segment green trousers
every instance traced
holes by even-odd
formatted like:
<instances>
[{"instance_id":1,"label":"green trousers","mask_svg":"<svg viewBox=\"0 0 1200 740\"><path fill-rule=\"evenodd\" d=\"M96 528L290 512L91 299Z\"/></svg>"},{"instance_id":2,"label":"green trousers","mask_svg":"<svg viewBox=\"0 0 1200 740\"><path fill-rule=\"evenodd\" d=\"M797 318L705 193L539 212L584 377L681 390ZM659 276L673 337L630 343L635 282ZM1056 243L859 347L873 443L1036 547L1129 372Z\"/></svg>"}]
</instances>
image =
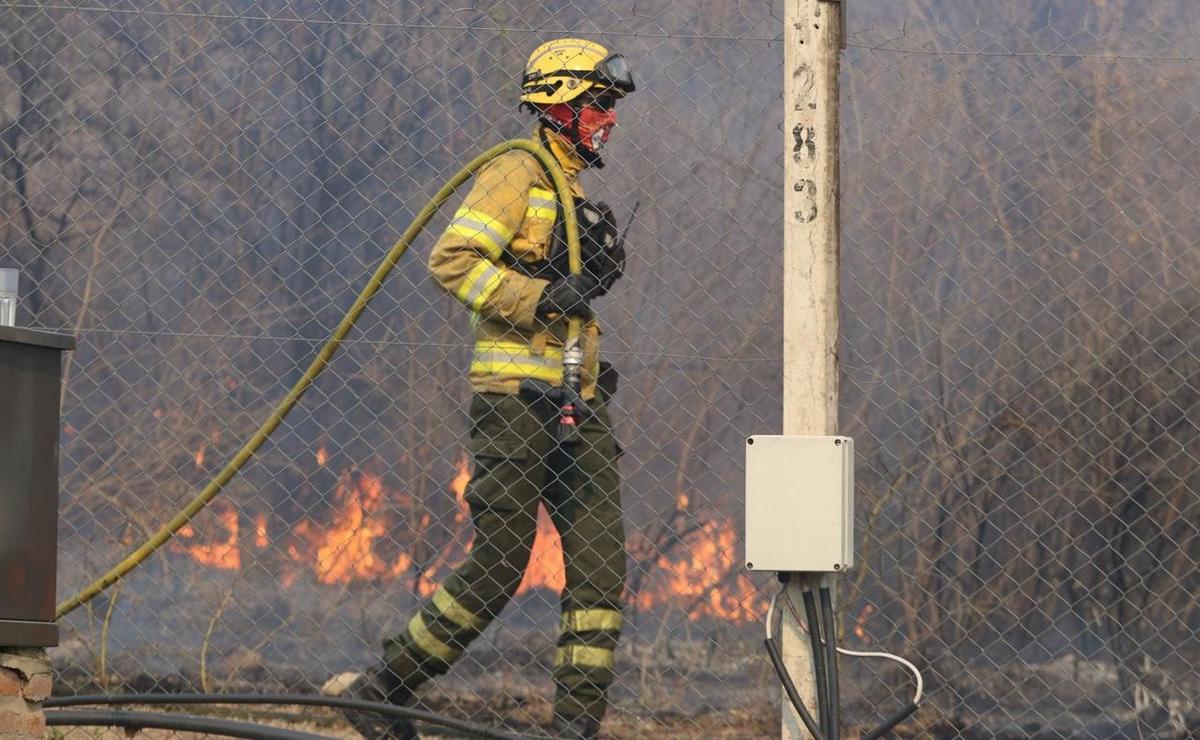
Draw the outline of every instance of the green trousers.
<instances>
[{"instance_id":1,"label":"green trousers","mask_svg":"<svg viewBox=\"0 0 1200 740\"><path fill-rule=\"evenodd\" d=\"M606 410L598 398L593 404L596 413L581 426L581 441L559 449L551 432L558 419L548 403L529 403L520 397L500 394L477 394L472 398L470 445L475 467L466 492L475 531L470 555L408 623L403 633L384 640L384 661L409 689L447 671L468 645L495 619L520 585L530 557L536 529L538 503L543 501L562 540L567 582L561 600L560 632L554 663L557 714L572 720L589 717L599 721L606 708L605 694L614 677L614 652L621 629L621 602L625 571L624 534L620 503L617 449Z\"/></svg>"}]
</instances>

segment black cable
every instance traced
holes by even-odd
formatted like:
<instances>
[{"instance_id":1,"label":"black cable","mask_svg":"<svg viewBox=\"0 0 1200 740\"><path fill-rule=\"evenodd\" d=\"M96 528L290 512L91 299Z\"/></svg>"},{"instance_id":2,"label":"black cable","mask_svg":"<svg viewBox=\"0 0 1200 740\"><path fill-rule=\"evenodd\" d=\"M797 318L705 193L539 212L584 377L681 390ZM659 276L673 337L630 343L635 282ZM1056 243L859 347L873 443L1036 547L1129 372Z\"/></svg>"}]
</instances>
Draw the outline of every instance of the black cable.
<instances>
[{"instance_id":1,"label":"black cable","mask_svg":"<svg viewBox=\"0 0 1200 740\"><path fill-rule=\"evenodd\" d=\"M877 740L885 735L917 711L918 705L914 703L909 703L905 708L890 718L885 723L863 736L862 740Z\"/></svg>"},{"instance_id":2,"label":"black cable","mask_svg":"<svg viewBox=\"0 0 1200 740\"><path fill-rule=\"evenodd\" d=\"M825 740L824 734L818 728L816 721L804 704L782 658L780 651L774 639L764 639L764 644L767 650L776 673L788 696L793 706L815 740Z\"/></svg>"},{"instance_id":3,"label":"black cable","mask_svg":"<svg viewBox=\"0 0 1200 740\"><path fill-rule=\"evenodd\" d=\"M158 729L200 733L254 740L324 740L324 736L263 725L209 717L112 710L73 710L69 711L46 711L45 716L46 726L75 727L118 727L133 730Z\"/></svg>"},{"instance_id":4,"label":"black cable","mask_svg":"<svg viewBox=\"0 0 1200 740\"><path fill-rule=\"evenodd\" d=\"M832 713L829 702L826 661L822 643L822 631L815 597L810 589L806 588L802 593L810 642L818 702L818 711L823 731L828 737L835 738L832 723Z\"/></svg>"},{"instance_id":5,"label":"black cable","mask_svg":"<svg viewBox=\"0 0 1200 740\"><path fill-rule=\"evenodd\" d=\"M828 683L831 737L840 738L841 720L838 661L837 650L837 627L832 602L831 589L827 586L822 586L819 591L819 595L824 625L826 661Z\"/></svg>"},{"instance_id":6,"label":"black cable","mask_svg":"<svg viewBox=\"0 0 1200 740\"><path fill-rule=\"evenodd\" d=\"M916 712L920 705L916 702L911 702L884 722L863 736L860 740L877 740L885 735ZM785 591L783 594L785 603L794 620L799 624L801 620L798 610L789 593ZM918 697L921 692L918 688Z\"/></svg>"},{"instance_id":7,"label":"black cable","mask_svg":"<svg viewBox=\"0 0 1200 740\"><path fill-rule=\"evenodd\" d=\"M47 708L87 705L173 705L250 704L319 706L368 712L424 722L454 729L472 736L494 740L520 740L518 736L501 732L467 722L408 707L336 697L306 694L265 694L243 693L219 694L187 693L183 694L153 694L85 695L49 698L42 705Z\"/></svg>"}]
</instances>

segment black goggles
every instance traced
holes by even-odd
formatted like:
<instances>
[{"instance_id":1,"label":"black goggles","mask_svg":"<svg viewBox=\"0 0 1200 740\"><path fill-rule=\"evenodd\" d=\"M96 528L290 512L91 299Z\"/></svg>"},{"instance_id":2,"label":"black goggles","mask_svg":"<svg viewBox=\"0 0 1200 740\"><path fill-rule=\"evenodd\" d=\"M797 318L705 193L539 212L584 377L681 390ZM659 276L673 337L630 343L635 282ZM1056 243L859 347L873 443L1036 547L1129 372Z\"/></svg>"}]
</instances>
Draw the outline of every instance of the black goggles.
<instances>
[{"instance_id":1,"label":"black goggles","mask_svg":"<svg viewBox=\"0 0 1200 740\"><path fill-rule=\"evenodd\" d=\"M612 54L599 62L593 70L576 70L564 69L549 74L531 75L526 75L523 80L523 84L528 85L553 76L566 76L590 81L618 91L622 94L627 94L635 91L636 87L628 64L622 54Z\"/></svg>"},{"instance_id":2,"label":"black goggles","mask_svg":"<svg viewBox=\"0 0 1200 740\"><path fill-rule=\"evenodd\" d=\"M591 76L592 81L598 82L626 93L634 92L636 88L629 65L621 54L612 54L600 62Z\"/></svg>"}]
</instances>

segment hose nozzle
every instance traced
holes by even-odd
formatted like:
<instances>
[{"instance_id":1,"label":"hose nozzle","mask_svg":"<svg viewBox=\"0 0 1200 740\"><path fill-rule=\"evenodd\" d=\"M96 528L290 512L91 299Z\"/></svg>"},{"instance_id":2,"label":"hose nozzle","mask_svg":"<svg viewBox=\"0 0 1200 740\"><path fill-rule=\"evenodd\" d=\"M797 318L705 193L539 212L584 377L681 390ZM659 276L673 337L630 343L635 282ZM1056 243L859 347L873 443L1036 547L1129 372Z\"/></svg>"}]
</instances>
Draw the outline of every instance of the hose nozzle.
<instances>
[{"instance_id":1,"label":"hose nozzle","mask_svg":"<svg viewBox=\"0 0 1200 740\"><path fill-rule=\"evenodd\" d=\"M563 364L563 380L566 390L559 411L559 422L556 428L556 438L559 443L572 443L578 440L582 413L574 401L581 398L581 375L583 360L583 350L578 340L565 349Z\"/></svg>"}]
</instances>

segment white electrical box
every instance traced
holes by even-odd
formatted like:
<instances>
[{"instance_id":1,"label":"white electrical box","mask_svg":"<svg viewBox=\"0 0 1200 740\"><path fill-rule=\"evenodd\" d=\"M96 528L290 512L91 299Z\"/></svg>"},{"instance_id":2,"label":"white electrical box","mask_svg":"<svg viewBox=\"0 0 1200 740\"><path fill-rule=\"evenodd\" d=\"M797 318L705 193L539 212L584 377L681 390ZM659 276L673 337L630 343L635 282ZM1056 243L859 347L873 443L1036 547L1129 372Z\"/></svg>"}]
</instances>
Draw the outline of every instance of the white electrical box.
<instances>
[{"instance_id":1,"label":"white electrical box","mask_svg":"<svg viewBox=\"0 0 1200 740\"><path fill-rule=\"evenodd\" d=\"M746 486L745 539L746 569L757 571L806 572L841 572L854 565L854 463L853 440L846 437L754 436L746 441Z\"/></svg>"}]
</instances>

